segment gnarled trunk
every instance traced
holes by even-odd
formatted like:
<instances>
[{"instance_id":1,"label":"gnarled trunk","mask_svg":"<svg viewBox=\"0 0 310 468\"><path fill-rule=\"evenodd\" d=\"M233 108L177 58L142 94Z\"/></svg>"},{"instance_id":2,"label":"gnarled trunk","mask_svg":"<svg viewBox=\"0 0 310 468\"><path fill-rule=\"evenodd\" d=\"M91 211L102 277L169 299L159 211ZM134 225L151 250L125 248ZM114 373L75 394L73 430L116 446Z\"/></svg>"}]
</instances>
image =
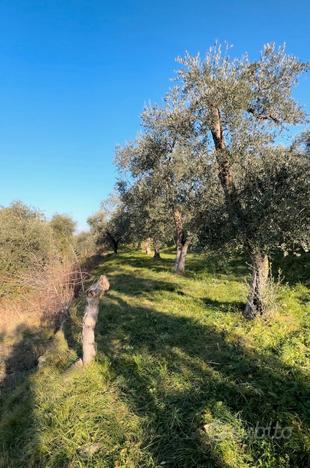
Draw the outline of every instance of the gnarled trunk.
<instances>
[{"instance_id":1,"label":"gnarled trunk","mask_svg":"<svg viewBox=\"0 0 310 468\"><path fill-rule=\"evenodd\" d=\"M107 234L109 238L112 245L113 250L116 255L118 252L119 242L120 241L114 238L114 237L111 233L107 231Z\"/></svg>"},{"instance_id":2,"label":"gnarled trunk","mask_svg":"<svg viewBox=\"0 0 310 468\"><path fill-rule=\"evenodd\" d=\"M151 255L151 239L149 238L147 238L145 242L145 252L147 255Z\"/></svg>"},{"instance_id":3,"label":"gnarled trunk","mask_svg":"<svg viewBox=\"0 0 310 468\"><path fill-rule=\"evenodd\" d=\"M212 107L212 115L211 132L214 144L217 162L218 164L218 176L222 187L229 212L230 212L231 220L234 223L242 224L244 222L242 208L239 201L231 165L231 159L227 149L225 143L220 110L216 107Z\"/></svg>"},{"instance_id":4,"label":"gnarled trunk","mask_svg":"<svg viewBox=\"0 0 310 468\"><path fill-rule=\"evenodd\" d=\"M115 240L114 239L113 246L113 250L116 255L118 252L118 248L119 242Z\"/></svg>"},{"instance_id":5,"label":"gnarled trunk","mask_svg":"<svg viewBox=\"0 0 310 468\"><path fill-rule=\"evenodd\" d=\"M154 252L153 259L160 259L160 255L159 244L157 240L155 239L153 239Z\"/></svg>"},{"instance_id":6,"label":"gnarled trunk","mask_svg":"<svg viewBox=\"0 0 310 468\"><path fill-rule=\"evenodd\" d=\"M187 241L183 242L179 241L177 247L177 254L176 258L175 267L174 269L176 273L181 274L185 273L185 262L189 244Z\"/></svg>"},{"instance_id":7,"label":"gnarled trunk","mask_svg":"<svg viewBox=\"0 0 310 468\"><path fill-rule=\"evenodd\" d=\"M252 263L252 283L247 303L244 312L244 316L249 319L256 317L258 315L262 315L267 312L266 295L268 285L269 269L269 261L268 257L264 252L257 251L251 255Z\"/></svg>"},{"instance_id":8,"label":"gnarled trunk","mask_svg":"<svg viewBox=\"0 0 310 468\"><path fill-rule=\"evenodd\" d=\"M95 328L98 316L99 310L99 302L100 298L103 294L109 290L110 286L109 282L106 276L102 275L96 283L94 284L87 290L86 295L87 303L84 316L83 323L82 339L83 353L83 365L90 363L94 358L96 354L95 333Z\"/></svg>"},{"instance_id":9,"label":"gnarled trunk","mask_svg":"<svg viewBox=\"0 0 310 468\"><path fill-rule=\"evenodd\" d=\"M185 271L185 261L189 244L189 238L186 234L184 228L184 219L182 214L179 209L176 209L174 213L174 217L177 235L177 254L175 264L174 271L179 274L183 274Z\"/></svg>"}]
</instances>

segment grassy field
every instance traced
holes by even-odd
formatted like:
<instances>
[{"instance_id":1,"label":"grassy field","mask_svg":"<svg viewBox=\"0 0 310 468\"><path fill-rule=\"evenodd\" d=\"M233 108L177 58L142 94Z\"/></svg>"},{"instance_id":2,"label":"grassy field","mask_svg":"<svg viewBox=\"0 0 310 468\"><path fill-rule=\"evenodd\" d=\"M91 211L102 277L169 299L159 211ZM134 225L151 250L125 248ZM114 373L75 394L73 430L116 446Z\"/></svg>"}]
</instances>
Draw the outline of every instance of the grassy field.
<instances>
[{"instance_id":1,"label":"grassy field","mask_svg":"<svg viewBox=\"0 0 310 468\"><path fill-rule=\"evenodd\" d=\"M14 389L1 394L0 467L177 467L310 467L309 329L310 325L309 290L306 283L307 275L298 262L287 266L287 282L279 288L279 307L269 319L246 322L240 312L246 298L246 266L236 258L222 262L215 256L188 256L187 276L179 277L170 272L174 254L168 252L157 262L138 252L124 252L116 256L108 256L93 272L93 278L106 273L111 281L111 291L103 298L96 333L98 353L96 362L85 369L67 370L80 353L81 320L84 306L82 299L76 301L71 310L71 318L66 322L64 334L60 331L50 343L48 356L44 368L28 373Z\"/></svg>"}]
</instances>

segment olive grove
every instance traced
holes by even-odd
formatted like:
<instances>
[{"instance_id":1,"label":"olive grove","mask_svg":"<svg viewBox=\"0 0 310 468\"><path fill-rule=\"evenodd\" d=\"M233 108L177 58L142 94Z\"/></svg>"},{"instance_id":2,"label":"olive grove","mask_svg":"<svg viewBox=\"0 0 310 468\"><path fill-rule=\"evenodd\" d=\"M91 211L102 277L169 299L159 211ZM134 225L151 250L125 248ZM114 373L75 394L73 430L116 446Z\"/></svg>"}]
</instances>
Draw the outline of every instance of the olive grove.
<instances>
[{"instance_id":1,"label":"olive grove","mask_svg":"<svg viewBox=\"0 0 310 468\"><path fill-rule=\"evenodd\" d=\"M270 274L270 256L276 251L295 252L299 249L307 250L309 242L309 133L305 132L298 138L288 144L283 144L291 134L292 126L306 123L306 113L293 97L293 90L300 75L309 69L309 65L286 53L283 46L277 48L274 44L266 44L257 60L251 61L246 54L240 58L231 57L229 47L217 44L210 48L204 59L189 54L177 59L180 65L173 88L168 92L162 105L148 105L141 115L141 133L138 139L116 149L116 162L122 178L118 185L122 210L112 216L110 222L127 229L127 239L140 241L152 237L156 251L158 245L174 239L177 251L175 271L182 274L185 270L185 258L189 246L194 245L206 249L217 246L221 248L228 243L235 245L251 262L252 280L244 315L249 318L267 312L265 296ZM117 221L121 215L123 222ZM105 228L105 236L110 236Z\"/></svg>"}]
</instances>

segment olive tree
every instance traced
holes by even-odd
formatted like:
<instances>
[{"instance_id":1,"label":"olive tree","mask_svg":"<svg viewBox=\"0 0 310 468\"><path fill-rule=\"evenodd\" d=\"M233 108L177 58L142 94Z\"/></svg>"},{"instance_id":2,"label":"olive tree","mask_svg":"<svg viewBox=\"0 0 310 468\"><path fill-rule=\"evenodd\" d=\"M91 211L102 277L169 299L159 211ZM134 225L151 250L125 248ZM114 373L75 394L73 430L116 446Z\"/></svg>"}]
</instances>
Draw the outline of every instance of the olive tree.
<instances>
[{"instance_id":1,"label":"olive tree","mask_svg":"<svg viewBox=\"0 0 310 468\"><path fill-rule=\"evenodd\" d=\"M130 230L130 217L128 212L124 206L120 205L115 211L109 220L107 224L106 231L106 238L117 255L119 246L122 243L126 243L130 241L130 236L129 238Z\"/></svg>"},{"instance_id":2,"label":"olive tree","mask_svg":"<svg viewBox=\"0 0 310 468\"><path fill-rule=\"evenodd\" d=\"M245 311L245 316L252 319L257 313L262 314L267 310L268 302L268 264L266 259L277 251L282 251L285 255L289 253L297 253L301 249L307 252L310 246L310 169L309 162L305 155L283 148L273 148L260 153L255 161L251 160L244 161L242 172L235 180L235 185L238 196L238 200L242 209L243 222L233 226L224 194L219 190L220 182L215 179L207 192L208 202L204 204L201 213L203 220L203 226L200 233L200 239L203 245L211 245L222 249L225 244L232 244L237 247L244 246L247 239L251 238L251 245L257 247L252 253L255 258L256 269L253 273L252 285Z\"/></svg>"},{"instance_id":3,"label":"olive tree","mask_svg":"<svg viewBox=\"0 0 310 468\"><path fill-rule=\"evenodd\" d=\"M147 107L142 115L142 125L143 133L136 141L118 149L116 159L119 169L129 171L131 178L131 184L135 192L143 202L139 204L141 214L145 213L140 220L145 222L146 231L149 225L153 226L151 231L170 236L175 238L177 246L177 255L175 265L175 271L182 274L185 269L185 260L188 248L195 238L196 214L196 206L199 201L199 193L206 178L207 168L204 155L200 143L196 138L195 131L192 124L191 112L173 94L167 97L164 107L152 106Z\"/></svg>"},{"instance_id":4,"label":"olive tree","mask_svg":"<svg viewBox=\"0 0 310 468\"><path fill-rule=\"evenodd\" d=\"M190 164L197 148L200 154L204 154L206 160L205 167L215 167L220 187L218 189L223 197L229 237L231 232L242 245L244 252L251 258L253 277L252 286L245 314L253 316L264 311L262 292L269 273L268 244L259 242L249 223L247 212L241 201L240 189L247 181L250 171L245 171L244 167L255 169L257 161L264 155L271 156L276 149L279 137L288 127L305 122L305 113L292 97L292 91L300 74L309 69L309 64L303 63L296 58L286 54L284 46L278 48L273 44L266 44L257 60L251 62L246 54L240 58L230 58L228 46L224 51L219 44L211 48L204 59L188 54L177 60L182 64L177 76L175 86L166 98L164 106L149 106L142 115L143 134L136 143L128 145L119 154L122 167L128 165L132 178L149 177L155 182L158 173L159 187L164 186L165 180L161 172L161 162L165 172L170 164L174 162L177 149L187 145L191 147L191 158L187 158L185 169L189 181L191 177ZM183 226L183 211L175 209L173 218L179 226ZM198 171L198 179L205 188L208 184ZM169 182L169 189L174 186L171 180L176 180L173 168ZM179 234L179 246L186 245ZM152 188L154 196L158 196L156 190ZM178 217L182 222L177 223ZM174 196L168 200L175 200Z\"/></svg>"},{"instance_id":5,"label":"olive tree","mask_svg":"<svg viewBox=\"0 0 310 468\"><path fill-rule=\"evenodd\" d=\"M242 231L242 245L252 262L253 277L252 290L249 295L249 302L246 308L246 314L253 316L264 309L262 302L262 287L269 272L268 259L268 244L259 243L252 230L247 228L248 219L241 201L238 181L242 177L247 177L248 173L241 171L245 160L255 163L260 154L273 154L270 150L275 144L279 135L287 126L304 122L305 114L301 107L296 103L292 95L292 90L300 73L309 69L309 65L301 62L296 58L286 54L284 47L276 48L274 44L266 44L258 60L251 62L246 54L240 58L230 58L227 48L224 52L219 44L211 48L203 60L198 56L187 55L179 60L182 66L178 73L178 84L173 94L178 94L183 107L183 102L191 112L192 124L206 150L206 154L215 157L218 177L223 194L230 226L234 230L236 237ZM256 296L255 304L251 299Z\"/></svg>"},{"instance_id":6,"label":"olive tree","mask_svg":"<svg viewBox=\"0 0 310 468\"><path fill-rule=\"evenodd\" d=\"M111 203L112 198L110 198L101 204L101 209L96 213L88 218L88 223L90 226L92 234L98 247L111 247L116 255L117 254L120 243L128 242L130 230L130 220L128 212L124 204L114 199Z\"/></svg>"},{"instance_id":7,"label":"olive tree","mask_svg":"<svg viewBox=\"0 0 310 468\"><path fill-rule=\"evenodd\" d=\"M160 249L162 245L166 243L167 239L172 238L172 232L164 213L163 206L163 200L159 197L153 197L150 185L151 181L147 178L142 178L133 184L129 184L124 181L118 182L118 188L122 201L126 207L128 215L130 219L130 223L128 236L131 242L136 242L141 243L144 241L149 248L152 240L154 251L153 259L160 258Z\"/></svg>"}]
</instances>

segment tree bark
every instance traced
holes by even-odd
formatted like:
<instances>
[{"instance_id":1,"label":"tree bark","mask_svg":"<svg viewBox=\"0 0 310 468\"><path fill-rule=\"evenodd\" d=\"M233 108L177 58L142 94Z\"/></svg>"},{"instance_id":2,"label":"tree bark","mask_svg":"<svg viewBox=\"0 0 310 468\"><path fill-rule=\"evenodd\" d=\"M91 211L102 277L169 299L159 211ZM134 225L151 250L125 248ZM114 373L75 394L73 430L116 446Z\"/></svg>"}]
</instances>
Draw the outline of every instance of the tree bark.
<instances>
[{"instance_id":1,"label":"tree bark","mask_svg":"<svg viewBox=\"0 0 310 468\"><path fill-rule=\"evenodd\" d=\"M113 250L116 255L118 252L118 246L119 242L118 241L114 241L113 246Z\"/></svg>"},{"instance_id":2,"label":"tree bark","mask_svg":"<svg viewBox=\"0 0 310 468\"><path fill-rule=\"evenodd\" d=\"M174 213L174 217L177 235L177 254L174 269L175 273L182 274L185 272L185 261L189 244L188 238L185 234L184 229L184 222L182 214L177 208Z\"/></svg>"},{"instance_id":3,"label":"tree bark","mask_svg":"<svg viewBox=\"0 0 310 468\"><path fill-rule=\"evenodd\" d=\"M215 107L212 110L212 115L211 132L216 152L217 160L219 168L219 178L224 191L226 197L231 196L234 186L233 181L233 176L231 172L227 151L225 145L223 130L221 120L220 110Z\"/></svg>"},{"instance_id":4,"label":"tree bark","mask_svg":"<svg viewBox=\"0 0 310 468\"><path fill-rule=\"evenodd\" d=\"M154 260L159 259L160 259L160 255L159 244L157 240L155 239L153 239L154 253L153 258Z\"/></svg>"},{"instance_id":5,"label":"tree bark","mask_svg":"<svg viewBox=\"0 0 310 468\"><path fill-rule=\"evenodd\" d=\"M119 240L115 239L113 235L108 231L107 230L107 234L109 238L112 245L113 250L116 255L118 252Z\"/></svg>"},{"instance_id":6,"label":"tree bark","mask_svg":"<svg viewBox=\"0 0 310 468\"><path fill-rule=\"evenodd\" d=\"M185 270L185 262L189 244L186 240L183 244L183 242L178 242L176 259L174 271L178 274L184 274Z\"/></svg>"},{"instance_id":7,"label":"tree bark","mask_svg":"<svg viewBox=\"0 0 310 468\"><path fill-rule=\"evenodd\" d=\"M221 115L220 110L216 107L212 107L212 113L211 132L216 153L216 158L218 166L218 176L223 189L227 206L231 216L232 221L243 224L243 217L242 208L239 201L233 173L231 167L230 155L226 147L225 142L221 119Z\"/></svg>"},{"instance_id":8,"label":"tree bark","mask_svg":"<svg viewBox=\"0 0 310 468\"><path fill-rule=\"evenodd\" d=\"M247 303L244 312L244 316L249 319L256 317L257 315L261 315L265 314L267 310L266 297L266 291L268 286L269 268L269 261L268 257L264 252L257 251L252 254L252 283Z\"/></svg>"},{"instance_id":9,"label":"tree bark","mask_svg":"<svg viewBox=\"0 0 310 468\"><path fill-rule=\"evenodd\" d=\"M151 247L150 249L151 239L149 238L147 238L145 242L145 252L147 255L151 255Z\"/></svg>"},{"instance_id":10,"label":"tree bark","mask_svg":"<svg viewBox=\"0 0 310 468\"><path fill-rule=\"evenodd\" d=\"M89 363L94 359L96 355L95 332L95 328L98 316L99 310L99 303L100 297L104 294L109 290L110 286L109 282L106 276L102 275L97 282L90 287L86 292L86 297L87 303L84 316L83 323L82 341L83 351L83 364L85 365Z\"/></svg>"}]
</instances>

